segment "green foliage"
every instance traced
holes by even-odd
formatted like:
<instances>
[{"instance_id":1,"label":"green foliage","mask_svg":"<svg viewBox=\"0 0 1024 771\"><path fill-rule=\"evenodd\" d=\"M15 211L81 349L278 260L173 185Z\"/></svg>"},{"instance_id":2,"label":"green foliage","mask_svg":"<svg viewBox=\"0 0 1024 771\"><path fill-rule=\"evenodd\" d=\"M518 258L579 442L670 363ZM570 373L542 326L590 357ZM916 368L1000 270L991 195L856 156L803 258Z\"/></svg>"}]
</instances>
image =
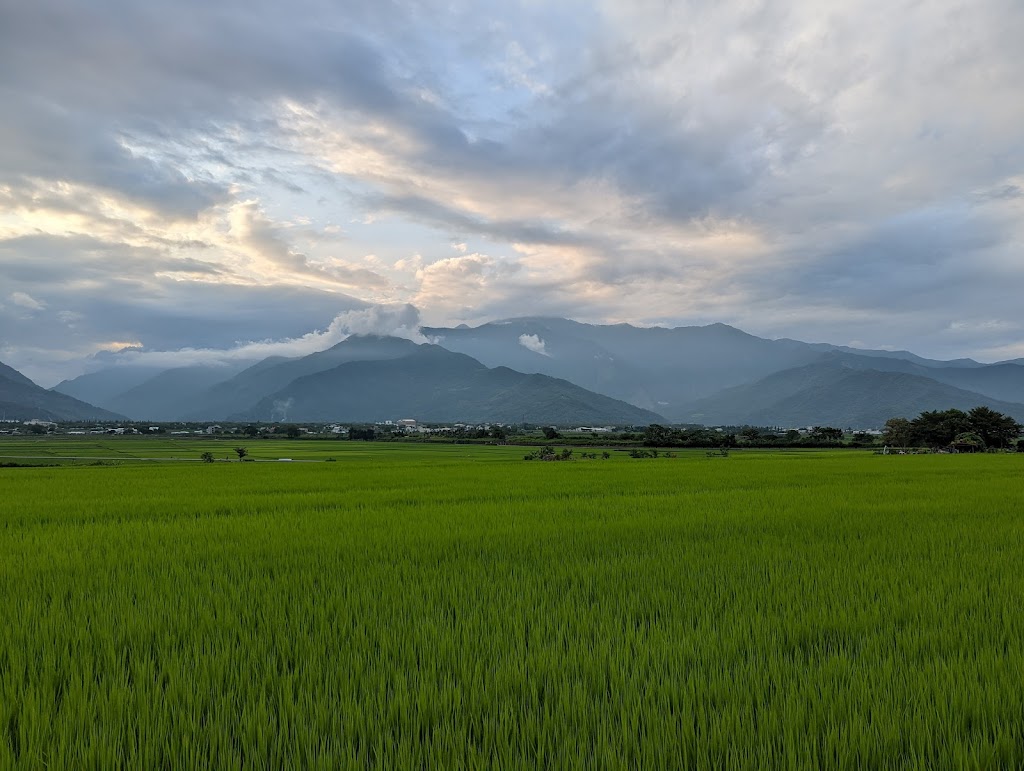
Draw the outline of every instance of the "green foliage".
<instances>
[{"instance_id":1,"label":"green foliage","mask_svg":"<svg viewBox=\"0 0 1024 771\"><path fill-rule=\"evenodd\" d=\"M545 426L541 429L546 440L550 441L559 438L561 436L557 430L552 426Z\"/></svg>"},{"instance_id":2,"label":"green foliage","mask_svg":"<svg viewBox=\"0 0 1024 771\"><path fill-rule=\"evenodd\" d=\"M905 418L893 418L886 421L883 434L883 441L888 445L893 445L899 447L906 447L910 445L914 437L913 428L910 421Z\"/></svg>"},{"instance_id":3,"label":"green foliage","mask_svg":"<svg viewBox=\"0 0 1024 771\"><path fill-rule=\"evenodd\" d=\"M557 452L551 446L545 446L524 456L525 460L563 461L573 460L574 453L572 449L568 448L564 448Z\"/></svg>"},{"instance_id":4,"label":"green foliage","mask_svg":"<svg viewBox=\"0 0 1024 771\"><path fill-rule=\"evenodd\" d=\"M247 448L239 446L234 449L234 451L240 460L243 460L249 453Z\"/></svg>"},{"instance_id":5,"label":"green foliage","mask_svg":"<svg viewBox=\"0 0 1024 771\"><path fill-rule=\"evenodd\" d=\"M983 444L989 447L1011 447L1022 432L1022 427L1012 418L986 407L980 406L971 410L968 414L971 430L978 434Z\"/></svg>"},{"instance_id":6,"label":"green foliage","mask_svg":"<svg viewBox=\"0 0 1024 771\"><path fill-rule=\"evenodd\" d=\"M201 460L205 463L214 463L214 457L212 452L206 451L201 454Z\"/></svg>"},{"instance_id":7,"label":"green foliage","mask_svg":"<svg viewBox=\"0 0 1024 771\"><path fill-rule=\"evenodd\" d=\"M977 434L970 432L964 432L959 434L953 439L952 444L956 447L968 447L975 451L984 450L986 446L982 438Z\"/></svg>"},{"instance_id":8,"label":"green foliage","mask_svg":"<svg viewBox=\"0 0 1024 771\"><path fill-rule=\"evenodd\" d=\"M810 434L812 440L820 442L826 442L839 443L843 438L843 431L838 428L827 426L815 426Z\"/></svg>"},{"instance_id":9,"label":"green foliage","mask_svg":"<svg viewBox=\"0 0 1024 771\"><path fill-rule=\"evenodd\" d=\"M887 421L885 439L887 443L902 447L913 445L937 448L946 447L958 443L957 438L962 435L977 436L981 447L1011 448L1023 429L1014 419L986 407L977 407L966 413L957 409L923 412L911 421L900 418Z\"/></svg>"},{"instance_id":10,"label":"green foliage","mask_svg":"<svg viewBox=\"0 0 1024 771\"><path fill-rule=\"evenodd\" d=\"M516 448L332 443L325 452L345 463L136 465L4 470L0 513L0 768L1020 768L1024 763L1024 616L1021 612L1024 506L1019 455L917 456L890 462L866 453L733 453L730 463L705 463L703 452L683 453L673 462L632 463L623 453L605 463L525 464ZM294 442L296 457L316 442Z\"/></svg>"},{"instance_id":11,"label":"green foliage","mask_svg":"<svg viewBox=\"0 0 1024 771\"><path fill-rule=\"evenodd\" d=\"M736 435L705 428L676 428L653 424L646 428L643 437L644 444L649 447L732 447L737 445Z\"/></svg>"}]
</instances>

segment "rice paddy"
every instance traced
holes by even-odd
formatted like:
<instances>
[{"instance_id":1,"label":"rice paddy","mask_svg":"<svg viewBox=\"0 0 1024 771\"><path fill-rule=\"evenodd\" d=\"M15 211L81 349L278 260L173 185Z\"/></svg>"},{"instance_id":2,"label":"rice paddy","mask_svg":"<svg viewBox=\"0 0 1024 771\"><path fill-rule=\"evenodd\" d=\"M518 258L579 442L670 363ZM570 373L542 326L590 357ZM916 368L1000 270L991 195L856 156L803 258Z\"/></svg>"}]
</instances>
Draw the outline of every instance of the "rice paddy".
<instances>
[{"instance_id":1,"label":"rice paddy","mask_svg":"<svg viewBox=\"0 0 1024 771\"><path fill-rule=\"evenodd\" d=\"M341 442L251 443L252 456L334 463L143 463L134 457L197 458L205 443L43 441L35 448L43 458L124 456L124 464L0 469L0 768L750 768L1017 768L1024 758L1024 455L880 457L867 453L735 453L722 459L684 453L675 458L523 463L521 447L389 445ZM26 442L0 442L0 456L27 456Z\"/></svg>"}]
</instances>

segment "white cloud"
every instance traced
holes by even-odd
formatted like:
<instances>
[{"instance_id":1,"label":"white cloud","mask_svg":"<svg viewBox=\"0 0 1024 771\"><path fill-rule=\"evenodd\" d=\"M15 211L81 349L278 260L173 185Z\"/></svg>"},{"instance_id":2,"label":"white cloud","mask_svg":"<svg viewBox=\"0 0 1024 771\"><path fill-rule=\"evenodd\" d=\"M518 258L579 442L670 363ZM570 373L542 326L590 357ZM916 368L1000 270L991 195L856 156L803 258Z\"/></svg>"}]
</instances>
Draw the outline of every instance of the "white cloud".
<instances>
[{"instance_id":1,"label":"white cloud","mask_svg":"<svg viewBox=\"0 0 1024 771\"><path fill-rule=\"evenodd\" d=\"M40 311L46 309L46 304L34 298L26 292L15 292L10 295L10 301L18 307L33 311Z\"/></svg>"},{"instance_id":2,"label":"white cloud","mask_svg":"<svg viewBox=\"0 0 1024 771\"><path fill-rule=\"evenodd\" d=\"M200 364L215 365L219 363L243 360L258 360L271 356L300 357L324 350L354 335L372 335L400 337L421 344L431 341L419 332L420 313L413 305L376 306L365 309L349 311L339 314L326 329L313 331L299 337L279 340L245 341L229 348L185 348L173 350L150 350L132 345L119 351L114 363L119 366L157 366L176 367Z\"/></svg>"},{"instance_id":3,"label":"white cloud","mask_svg":"<svg viewBox=\"0 0 1024 771\"><path fill-rule=\"evenodd\" d=\"M546 350L546 342L537 335L530 335L524 334L519 336L518 341L520 345L539 354L546 356L551 356Z\"/></svg>"}]
</instances>

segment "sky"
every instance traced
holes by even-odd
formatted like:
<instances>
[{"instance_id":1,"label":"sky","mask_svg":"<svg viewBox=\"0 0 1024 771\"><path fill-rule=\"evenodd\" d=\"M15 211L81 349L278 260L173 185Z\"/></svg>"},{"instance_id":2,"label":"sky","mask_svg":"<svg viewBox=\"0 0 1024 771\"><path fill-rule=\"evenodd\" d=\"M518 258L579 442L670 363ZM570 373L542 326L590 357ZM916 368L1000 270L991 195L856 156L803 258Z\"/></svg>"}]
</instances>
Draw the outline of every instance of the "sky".
<instances>
[{"instance_id":1,"label":"sky","mask_svg":"<svg viewBox=\"0 0 1024 771\"><path fill-rule=\"evenodd\" d=\"M0 359L47 386L96 366L124 348L174 360L170 353L237 356L316 348L358 330L394 331L532 315L564 316L586 322L673 326L724 322L758 335L993 361L1024 356L1024 5L1018 0L625 0L591 1L209 0L0 0Z\"/></svg>"}]
</instances>

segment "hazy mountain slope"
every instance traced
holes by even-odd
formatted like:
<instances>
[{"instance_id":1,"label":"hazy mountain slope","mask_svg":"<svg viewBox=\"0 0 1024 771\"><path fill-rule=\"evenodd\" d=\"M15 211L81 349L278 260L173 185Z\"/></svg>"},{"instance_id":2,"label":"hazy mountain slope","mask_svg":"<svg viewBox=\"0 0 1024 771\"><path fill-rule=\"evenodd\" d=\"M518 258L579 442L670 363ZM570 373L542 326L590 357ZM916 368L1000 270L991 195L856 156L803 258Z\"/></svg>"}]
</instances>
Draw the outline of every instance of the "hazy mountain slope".
<instances>
[{"instance_id":1,"label":"hazy mountain slope","mask_svg":"<svg viewBox=\"0 0 1024 771\"><path fill-rule=\"evenodd\" d=\"M406 417L432 422L522 422L566 424L645 424L664 420L659 415L585 389L568 382L542 375L528 375L505 368L490 369L471 357L426 344L400 358L374 361L354 361L297 380L261 401L254 407L231 417L238 420L343 421L376 421Z\"/></svg>"},{"instance_id":2,"label":"hazy mountain slope","mask_svg":"<svg viewBox=\"0 0 1024 771\"><path fill-rule=\"evenodd\" d=\"M236 364L218 365L201 365L165 370L109 400L108 405L136 420L159 421L180 420L193 406L199 395L205 392L211 387L233 376L245 364L240 362Z\"/></svg>"},{"instance_id":3,"label":"hazy mountain slope","mask_svg":"<svg viewBox=\"0 0 1024 771\"><path fill-rule=\"evenodd\" d=\"M886 359L836 352L831 352L824 357L823 361L832 361L854 368L901 372L918 375L1006 402L1024 403L1024 366L1016 363L1004 363L988 365L940 367L937 362L925 365L903 359Z\"/></svg>"},{"instance_id":4,"label":"hazy mountain slope","mask_svg":"<svg viewBox=\"0 0 1024 771\"><path fill-rule=\"evenodd\" d=\"M1024 404L1005 402L915 374L851 367L835 361L827 361L776 373L754 383L725 390L716 396L697 401L687 411L685 421L711 425L736 424L798 426L824 425L861 428L881 427L890 417L913 417L925 410L956 408L967 410L976 406L987 406L1024 421Z\"/></svg>"},{"instance_id":5,"label":"hazy mountain slope","mask_svg":"<svg viewBox=\"0 0 1024 771\"><path fill-rule=\"evenodd\" d=\"M742 384L779 370L808 363L820 356L820 352L798 342L765 340L720 323L702 327L640 328L629 325L588 325L563 319L525 318L491 323L474 328L425 328L421 331L448 349L471 355L489 366L507 366L520 371L549 374L672 417L678 416L685 404L726 387Z\"/></svg>"},{"instance_id":6,"label":"hazy mountain slope","mask_svg":"<svg viewBox=\"0 0 1024 771\"><path fill-rule=\"evenodd\" d=\"M122 420L122 416L99 408L66 395L42 388L12 368L0 363L0 418L19 420L39 419L52 421L105 420Z\"/></svg>"},{"instance_id":7,"label":"hazy mountain slope","mask_svg":"<svg viewBox=\"0 0 1024 771\"><path fill-rule=\"evenodd\" d=\"M928 368L974 368L987 366L972 359L965 358L950 360L938 360L926 358L905 350L879 350L854 348L847 346L824 343L802 343L797 340L786 340L801 345L807 345L821 352L838 352L876 359L907 361Z\"/></svg>"},{"instance_id":8,"label":"hazy mountain slope","mask_svg":"<svg viewBox=\"0 0 1024 771\"><path fill-rule=\"evenodd\" d=\"M186 411L186 416L193 419L224 419L229 415L251 407L261 400L287 386L298 378L324 371L350 361L376 361L397 358L416 350L417 345L409 340L390 337L366 336L352 336L330 348L301 358L270 357L195 396L192 404Z\"/></svg>"},{"instance_id":9,"label":"hazy mountain slope","mask_svg":"<svg viewBox=\"0 0 1024 771\"><path fill-rule=\"evenodd\" d=\"M107 406L119 395L139 385L166 370L166 367L135 367L122 365L109 367L95 372L85 374L69 380L65 380L54 386L51 390L68 395L83 401L101 406Z\"/></svg>"},{"instance_id":10,"label":"hazy mountain slope","mask_svg":"<svg viewBox=\"0 0 1024 771\"><path fill-rule=\"evenodd\" d=\"M15 369L1 362L0 363L0 378L4 378L14 384L31 387L36 385L33 381Z\"/></svg>"}]
</instances>

